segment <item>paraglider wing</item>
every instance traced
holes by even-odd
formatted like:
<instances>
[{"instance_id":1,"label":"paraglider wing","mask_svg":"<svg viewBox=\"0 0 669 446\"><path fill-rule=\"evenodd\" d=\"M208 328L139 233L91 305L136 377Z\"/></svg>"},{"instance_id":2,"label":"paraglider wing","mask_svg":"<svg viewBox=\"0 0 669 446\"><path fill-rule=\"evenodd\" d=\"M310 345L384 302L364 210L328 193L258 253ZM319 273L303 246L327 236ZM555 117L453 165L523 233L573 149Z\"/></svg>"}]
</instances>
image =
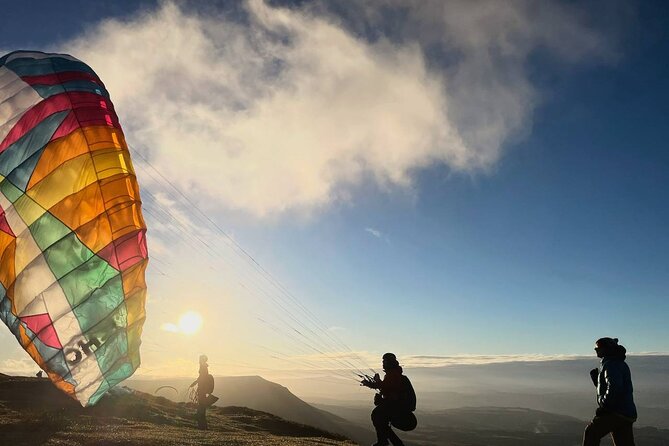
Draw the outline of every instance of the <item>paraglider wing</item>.
<instances>
[{"instance_id":1,"label":"paraglider wing","mask_svg":"<svg viewBox=\"0 0 669 446\"><path fill-rule=\"evenodd\" d=\"M178 391L175 387L167 385L165 385L157 388L154 392L154 394L156 394L160 391L164 389L170 389L174 391L178 395L179 392Z\"/></svg>"},{"instance_id":2,"label":"paraglider wing","mask_svg":"<svg viewBox=\"0 0 669 446\"><path fill-rule=\"evenodd\" d=\"M107 91L95 72L84 63L68 55L19 51L0 57L0 316L21 345L57 386L85 406L95 404L108 389L132 375L140 364L139 349L146 290L144 274L148 259L145 237L146 228L141 212L138 186L123 133Z\"/></svg>"}]
</instances>

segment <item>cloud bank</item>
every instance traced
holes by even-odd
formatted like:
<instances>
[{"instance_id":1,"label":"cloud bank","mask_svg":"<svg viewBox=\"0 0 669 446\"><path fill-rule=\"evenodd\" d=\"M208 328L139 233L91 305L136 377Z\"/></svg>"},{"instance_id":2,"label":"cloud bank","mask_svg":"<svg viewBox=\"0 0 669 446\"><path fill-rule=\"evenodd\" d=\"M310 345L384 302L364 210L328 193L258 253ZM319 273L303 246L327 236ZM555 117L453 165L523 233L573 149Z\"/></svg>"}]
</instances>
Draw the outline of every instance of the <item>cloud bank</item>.
<instances>
[{"instance_id":1,"label":"cloud bank","mask_svg":"<svg viewBox=\"0 0 669 446\"><path fill-rule=\"evenodd\" d=\"M573 62L601 52L602 42L566 9L551 3L540 9L531 2L513 2L500 9L497 2L346 3L352 15L362 16L368 26L384 29L377 13L382 7L407 12L402 40L381 34L370 40L325 8L284 8L270 6L259 0L245 2L243 18L229 14L203 14L169 2L129 20L106 20L77 40L63 44L61 49L87 61L99 74L111 92L131 145L139 146L160 172L201 200L261 217L290 211L309 212L345 198L350 187L370 178L380 186L410 187L415 171L436 163L464 173L489 169L500 157L505 143L526 130L538 98L526 71L526 60L538 47L547 48L556 58ZM442 56L426 56L435 47Z\"/></svg>"}]
</instances>

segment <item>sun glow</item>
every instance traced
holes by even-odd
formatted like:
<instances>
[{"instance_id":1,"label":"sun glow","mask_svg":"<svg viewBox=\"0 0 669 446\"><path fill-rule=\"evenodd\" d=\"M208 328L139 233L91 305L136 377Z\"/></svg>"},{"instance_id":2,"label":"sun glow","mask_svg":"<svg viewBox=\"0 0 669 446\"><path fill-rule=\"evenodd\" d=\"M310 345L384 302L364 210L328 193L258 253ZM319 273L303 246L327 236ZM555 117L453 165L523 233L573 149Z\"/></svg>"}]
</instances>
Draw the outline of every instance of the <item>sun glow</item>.
<instances>
[{"instance_id":1,"label":"sun glow","mask_svg":"<svg viewBox=\"0 0 669 446\"><path fill-rule=\"evenodd\" d=\"M178 324L179 329L181 333L188 334L193 334L198 331L201 327L203 322L201 317L199 313L192 311L190 311L183 314L180 318Z\"/></svg>"},{"instance_id":2,"label":"sun glow","mask_svg":"<svg viewBox=\"0 0 669 446\"><path fill-rule=\"evenodd\" d=\"M163 324L162 329L169 332L191 335L199 331L203 323L202 317L199 313L192 311L188 311L180 316L177 324L171 323L167 323Z\"/></svg>"}]
</instances>

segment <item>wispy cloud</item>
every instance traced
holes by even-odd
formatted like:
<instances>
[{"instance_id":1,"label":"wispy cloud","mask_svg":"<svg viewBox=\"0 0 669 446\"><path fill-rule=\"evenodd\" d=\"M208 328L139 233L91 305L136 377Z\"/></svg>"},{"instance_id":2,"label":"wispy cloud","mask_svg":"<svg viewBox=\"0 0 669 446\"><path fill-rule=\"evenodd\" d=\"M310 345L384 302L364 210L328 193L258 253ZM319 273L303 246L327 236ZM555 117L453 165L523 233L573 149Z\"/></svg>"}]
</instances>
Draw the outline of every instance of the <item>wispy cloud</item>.
<instances>
[{"instance_id":1,"label":"wispy cloud","mask_svg":"<svg viewBox=\"0 0 669 446\"><path fill-rule=\"evenodd\" d=\"M26 358L22 359L6 359L0 362L0 372L12 375L34 375L39 369L39 367L32 359Z\"/></svg>"},{"instance_id":2,"label":"wispy cloud","mask_svg":"<svg viewBox=\"0 0 669 446\"><path fill-rule=\"evenodd\" d=\"M383 234L378 230L370 227L366 227L364 230L368 233L377 238L382 238L383 236Z\"/></svg>"},{"instance_id":3,"label":"wispy cloud","mask_svg":"<svg viewBox=\"0 0 669 446\"><path fill-rule=\"evenodd\" d=\"M572 10L552 2L539 8L532 2L514 2L500 9L495 2L346 3L378 31L387 28L376 22L382 7L406 12L406 35L367 40L326 10L315 7L280 8L254 0L245 3L246 20L222 14L201 14L187 9L188 3L167 3L130 20L109 20L61 47L93 65L108 86L132 144L146 148L146 154L161 172L198 201L239 209L260 217L292 210L313 211L346 196L345 187L371 177L380 185L411 186L413 171L437 163L467 173L491 167L500 158L505 142L526 130L539 96L530 81L525 62L537 48L546 48L558 59L574 62L604 53L602 37L588 29ZM426 47L439 48L446 55L437 61L426 58Z\"/></svg>"}]
</instances>

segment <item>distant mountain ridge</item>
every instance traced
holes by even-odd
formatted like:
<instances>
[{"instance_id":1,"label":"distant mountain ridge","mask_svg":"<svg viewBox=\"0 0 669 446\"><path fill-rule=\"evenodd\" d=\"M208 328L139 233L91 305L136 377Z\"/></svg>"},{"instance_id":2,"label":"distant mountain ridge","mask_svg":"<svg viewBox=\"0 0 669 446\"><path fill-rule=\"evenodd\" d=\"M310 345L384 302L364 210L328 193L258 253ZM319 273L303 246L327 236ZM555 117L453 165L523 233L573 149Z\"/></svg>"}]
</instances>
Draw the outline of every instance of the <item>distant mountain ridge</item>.
<instances>
[{"instance_id":1,"label":"distant mountain ridge","mask_svg":"<svg viewBox=\"0 0 669 446\"><path fill-rule=\"evenodd\" d=\"M365 425L358 425L338 416L310 405L296 396L287 388L258 376L233 376L229 377L215 377L215 387L214 394L220 398L216 406L241 406L273 414L285 419L346 436L362 444L371 443L374 437L370 422ZM181 379L164 379L148 380L132 379L125 382L129 387L149 393L153 393L158 387L167 385L177 387L179 395L175 400L186 401L186 391L192 380L181 377Z\"/></svg>"}]
</instances>

